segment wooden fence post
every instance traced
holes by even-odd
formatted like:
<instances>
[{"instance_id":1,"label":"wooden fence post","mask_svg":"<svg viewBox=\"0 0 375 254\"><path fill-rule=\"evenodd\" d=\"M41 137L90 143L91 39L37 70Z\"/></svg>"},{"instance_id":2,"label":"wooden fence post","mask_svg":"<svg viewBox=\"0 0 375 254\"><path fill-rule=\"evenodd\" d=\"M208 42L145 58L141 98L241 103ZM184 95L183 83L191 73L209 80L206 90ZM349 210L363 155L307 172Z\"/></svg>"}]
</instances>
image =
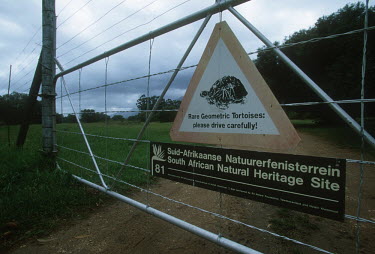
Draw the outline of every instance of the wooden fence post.
<instances>
[{"instance_id":1,"label":"wooden fence post","mask_svg":"<svg viewBox=\"0 0 375 254\"><path fill-rule=\"evenodd\" d=\"M42 54L41 52L38 62L34 75L30 90L29 91L29 95L27 99L23 114L23 121L22 121L16 143L17 147L21 148L24 144L26 139L27 133L32 120L32 115L35 109L35 104L36 104L39 91L42 80L42 66L41 62Z\"/></svg>"}]
</instances>

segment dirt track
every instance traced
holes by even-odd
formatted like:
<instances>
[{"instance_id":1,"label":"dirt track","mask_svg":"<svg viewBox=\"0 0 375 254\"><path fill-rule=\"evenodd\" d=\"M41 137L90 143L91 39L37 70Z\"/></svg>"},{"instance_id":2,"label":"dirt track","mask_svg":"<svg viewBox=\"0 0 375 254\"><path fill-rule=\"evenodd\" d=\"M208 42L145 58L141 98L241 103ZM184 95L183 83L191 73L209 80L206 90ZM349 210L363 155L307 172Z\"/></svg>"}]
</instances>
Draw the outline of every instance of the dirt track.
<instances>
[{"instance_id":1,"label":"dirt track","mask_svg":"<svg viewBox=\"0 0 375 254\"><path fill-rule=\"evenodd\" d=\"M10 252L15 254L46 253L232 253L232 252L158 219L144 213L121 202L115 202L108 206L100 208L88 218L67 226L43 239L29 241ZM141 192L134 192L129 196L134 199L145 203L149 202L151 206L213 232L220 233L225 237L239 242L256 250L267 253L318 253L308 247L304 247L246 227L223 220L182 205L176 204L154 196L148 196ZM220 194L214 192L161 179L151 189L155 192L182 202L203 208L258 227L272 231L274 228L270 220L277 217L276 213L279 209L273 206L240 198L233 197L223 194L220 208ZM355 221L346 219L344 223L334 221L313 216L306 216L293 211L292 216L298 218L303 217L308 219L295 229L284 232L290 237L335 253L355 253ZM300 133L302 141L292 153L318 156L359 159L358 152L336 146L320 138L304 133ZM375 166L366 166L361 217L375 219ZM356 211L359 168L358 164L347 163L346 214L355 215ZM375 224L361 223L361 253L373 253L375 246Z\"/></svg>"}]
</instances>

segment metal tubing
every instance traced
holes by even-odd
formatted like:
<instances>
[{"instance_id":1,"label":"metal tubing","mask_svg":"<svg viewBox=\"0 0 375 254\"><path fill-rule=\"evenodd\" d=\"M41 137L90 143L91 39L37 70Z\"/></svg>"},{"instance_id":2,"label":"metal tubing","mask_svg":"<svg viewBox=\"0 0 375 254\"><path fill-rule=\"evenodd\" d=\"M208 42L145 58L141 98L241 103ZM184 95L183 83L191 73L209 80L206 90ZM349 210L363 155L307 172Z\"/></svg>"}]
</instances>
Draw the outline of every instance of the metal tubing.
<instances>
[{"instance_id":1,"label":"metal tubing","mask_svg":"<svg viewBox=\"0 0 375 254\"><path fill-rule=\"evenodd\" d=\"M67 94L70 103L75 116L81 132L88 150L91 158L92 158L93 163L98 174L101 182L105 189L108 189L108 187L105 182L103 178L100 170L98 166L94 155L91 149L91 147L88 141L86 136L79 118L76 113L72 102L70 96L70 94L66 85L64 77L62 77L63 84ZM59 61L55 58L55 61L58 67L62 72L63 70L63 68Z\"/></svg>"},{"instance_id":2,"label":"metal tubing","mask_svg":"<svg viewBox=\"0 0 375 254\"><path fill-rule=\"evenodd\" d=\"M327 94L312 80L295 64L279 49L270 41L258 30L237 11L232 7L228 7L229 11L236 17L252 32L267 46L272 48L272 49L292 70L313 90L322 100L326 102L330 102L335 101ZM361 135L361 126L348 114L336 103L329 103L328 105L352 128L359 134ZM365 130L363 134L365 139L371 146L375 147L375 139Z\"/></svg>"},{"instance_id":3,"label":"metal tubing","mask_svg":"<svg viewBox=\"0 0 375 254\"><path fill-rule=\"evenodd\" d=\"M251 0L227 0L213 5L169 24L150 32L132 40L110 50L88 60L82 63L68 69L59 73L55 77L55 82L60 77L67 74L91 64L105 58L146 41L174 30L204 18L209 14L213 15L226 9L231 6L236 6L240 4L244 3Z\"/></svg>"},{"instance_id":4,"label":"metal tubing","mask_svg":"<svg viewBox=\"0 0 375 254\"><path fill-rule=\"evenodd\" d=\"M103 192L128 204L136 208L163 220L181 228L185 230L208 240L216 244L237 252L241 253L260 254L262 252L259 252L250 248L208 231L179 219L168 214L162 212L149 206L124 196L115 192L111 191L91 182L79 177L75 175L71 175L76 179L81 182L93 188Z\"/></svg>"},{"instance_id":5,"label":"metal tubing","mask_svg":"<svg viewBox=\"0 0 375 254\"><path fill-rule=\"evenodd\" d=\"M178 73L183 64L190 53L196 42L200 36L206 26L212 15L210 13L205 19L196 34L176 68L170 79L155 104L151 112L145 122L136 139L139 140L141 139L154 114L154 110L156 110L160 104L165 95ZM139 142L135 142L131 148L124 162L124 164L120 170L121 171L127 164L131 157L138 143Z\"/></svg>"}]
</instances>

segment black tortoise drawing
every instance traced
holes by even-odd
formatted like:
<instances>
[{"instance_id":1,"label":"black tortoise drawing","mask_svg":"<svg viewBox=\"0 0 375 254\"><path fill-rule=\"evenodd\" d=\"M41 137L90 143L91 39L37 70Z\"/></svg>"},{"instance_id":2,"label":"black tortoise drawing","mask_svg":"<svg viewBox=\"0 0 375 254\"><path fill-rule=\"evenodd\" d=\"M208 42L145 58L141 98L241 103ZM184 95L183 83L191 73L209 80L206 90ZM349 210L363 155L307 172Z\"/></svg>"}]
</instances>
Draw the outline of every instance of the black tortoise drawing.
<instances>
[{"instance_id":1,"label":"black tortoise drawing","mask_svg":"<svg viewBox=\"0 0 375 254\"><path fill-rule=\"evenodd\" d=\"M233 76L224 76L224 77L216 81L212 86L209 91L202 91L200 94L201 97L206 98L209 104L214 105L220 109L224 110L228 108L230 104L237 104L245 102L245 98L248 93L245 88L241 81L237 78Z\"/></svg>"}]
</instances>

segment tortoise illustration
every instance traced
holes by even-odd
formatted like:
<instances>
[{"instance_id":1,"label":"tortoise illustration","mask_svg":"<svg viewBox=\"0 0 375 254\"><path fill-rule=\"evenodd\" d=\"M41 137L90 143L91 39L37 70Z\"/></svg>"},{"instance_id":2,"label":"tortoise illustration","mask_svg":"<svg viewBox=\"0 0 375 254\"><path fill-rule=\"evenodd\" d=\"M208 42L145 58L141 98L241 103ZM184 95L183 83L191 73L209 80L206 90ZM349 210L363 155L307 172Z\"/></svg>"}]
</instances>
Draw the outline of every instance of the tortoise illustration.
<instances>
[{"instance_id":1,"label":"tortoise illustration","mask_svg":"<svg viewBox=\"0 0 375 254\"><path fill-rule=\"evenodd\" d=\"M209 104L214 105L220 109L224 110L228 108L230 104L235 104L244 103L246 96L248 93L245 88L241 81L237 78L233 76L224 76L224 77L216 81L212 86L209 91L202 91L200 94L201 97L206 98Z\"/></svg>"}]
</instances>

